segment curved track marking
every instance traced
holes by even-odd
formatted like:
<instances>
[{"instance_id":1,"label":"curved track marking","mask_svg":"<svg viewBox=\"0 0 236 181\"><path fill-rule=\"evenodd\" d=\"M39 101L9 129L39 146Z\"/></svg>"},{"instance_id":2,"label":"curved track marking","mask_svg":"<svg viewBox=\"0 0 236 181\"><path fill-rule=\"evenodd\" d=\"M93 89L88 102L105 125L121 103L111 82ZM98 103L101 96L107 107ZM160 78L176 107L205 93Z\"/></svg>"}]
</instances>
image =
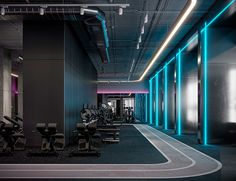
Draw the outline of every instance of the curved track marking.
<instances>
[{"instance_id":1,"label":"curved track marking","mask_svg":"<svg viewBox=\"0 0 236 181\"><path fill-rule=\"evenodd\" d=\"M134 125L137 130L169 161L158 164L0 164L0 178L62 178L60 179L70 178L131 178L135 179L142 178L182 178L200 176L210 174L220 170L222 166L220 162L201 152L169 136L147 125Z\"/></svg>"}]
</instances>

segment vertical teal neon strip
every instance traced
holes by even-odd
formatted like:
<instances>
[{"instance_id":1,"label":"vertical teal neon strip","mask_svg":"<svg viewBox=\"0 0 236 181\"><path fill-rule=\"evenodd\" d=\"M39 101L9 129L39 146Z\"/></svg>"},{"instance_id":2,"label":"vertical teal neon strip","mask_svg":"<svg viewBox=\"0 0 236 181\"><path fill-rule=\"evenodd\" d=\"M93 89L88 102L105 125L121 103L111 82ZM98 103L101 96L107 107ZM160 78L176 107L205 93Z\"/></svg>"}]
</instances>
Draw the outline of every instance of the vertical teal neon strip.
<instances>
[{"instance_id":1,"label":"vertical teal neon strip","mask_svg":"<svg viewBox=\"0 0 236 181\"><path fill-rule=\"evenodd\" d=\"M164 82L165 80L164 85L164 129L166 129L167 131L168 127L168 67L166 64L164 71L165 78Z\"/></svg>"},{"instance_id":2,"label":"vertical teal neon strip","mask_svg":"<svg viewBox=\"0 0 236 181\"><path fill-rule=\"evenodd\" d=\"M177 134L180 135L181 135L182 131L181 124L182 115L181 114L181 54L180 49L178 55L177 53L178 57L178 65L177 63L178 67L177 73L178 77L177 75L178 82L176 83L178 83L177 87L178 91L178 114L177 129Z\"/></svg>"},{"instance_id":3,"label":"vertical teal neon strip","mask_svg":"<svg viewBox=\"0 0 236 181\"><path fill-rule=\"evenodd\" d=\"M153 79L149 80L149 90L150 88L149 92L149 96L150 94L149 99L149 105L150 103L149 108L150 113L149 114L149 119L150 117L149 123L152 124L152 120L153 110L153 105L152 107L153 103L152 96L153 98L152 92L153 94L152 89L152 80Z\"/></svg>"},{"instance_id":4,"label":"vertical teal neon strip","mask_svg":"<svg viewBox=\"0 0 236 181\"><path fill-rule=\"evenodd\" d=\"M208 134L207 136L208 124L208 102L207 104L208 100L208 68L207 64L208 58L208 40L207 33L208 35L207 28L207 23L205 23L204 40L204 118L203 137L204 135L203 141L204 145L207 145L207 138Z\"/></svg>"},{"instance_id":5,"label":"vertical teal neon strip","mask_svg":"<svg viewBox=\"0 0 236 181\"><path fill-rule=\"evenodd\" d=\"M145 94L145 122L147 122L148 118L148 101L146 100L148 100L147 96L149 95L147 94Z\"/></svg>"},{"instance_id":6,"label":"vertical teal neon strip","mask_svg":"<svg viewBox=\"0 0 236 181\"><path fill-rule=\"evenodd\" d=\"M159 126L159 80L158 82L159 78L159 76L157 73L156 80L156 102L155 100L156 104L156 113L155 111L156 115L155 114L156 121L156 126Z\"/></svg>"}]
</instances>

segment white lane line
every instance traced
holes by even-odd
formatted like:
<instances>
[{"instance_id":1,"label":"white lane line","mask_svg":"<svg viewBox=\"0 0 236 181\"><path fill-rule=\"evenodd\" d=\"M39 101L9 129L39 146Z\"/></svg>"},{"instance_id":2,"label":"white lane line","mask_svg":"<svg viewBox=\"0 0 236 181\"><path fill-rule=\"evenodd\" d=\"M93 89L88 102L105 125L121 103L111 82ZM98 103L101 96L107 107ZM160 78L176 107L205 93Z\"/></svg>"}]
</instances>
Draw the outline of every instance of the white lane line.
<instances>
[{"instance_id":1,"label":"white lane line","mask_svg":"<svg viewBox=\"0 0 236 181\"><path fill-rule=\"evenodd\" d=\"M205 157L206 157L211 160L217 165L216 168L210 171L203 172L199 174L193 174L191 175L192 177L206 175L213 173L221 169L222 167L222 163L217 160L204 153L203 153L188 145L170 136L169 136L166 134L153 128L154 127L149 126L148 129L150 129L150 128L156 132L156 134L160 134L166 137L171 139L176 142L177 142L181 145L185 146L186 147L190 149L188 150L194 151ZM156 135L157 137L161 139L160 137ZM183 153L183 152L179 150L179 151ZM207 165L202 165L205 166ZM151 132L153 132L152 130ZM187 151L186 149L185 151Z\"/></svg>"},{"instance_id":2,"label":"white lane line","mask_svg":"<svg viewBox=\"0 0 236 181\"><path fill-rule=\"evenodd\" d=\"M152 132L147 128L145 128L142 124L141 126L142 128L149 132L160 140L165 143L172 148L178 152L182 155L187 158L191 161L191 164L185 167L183 167L176 169L166 169L170 171L171 170L176 170L185 169L191 167L193 167L196 163L197 162L184 153L176 148L177 147L172 146L171 144L167 142L163 139L161 138L157 135ZM140 129L136 126L135 126L137 130L139 130L143 135L145 137L150 141L150 139L146 137L147 136L143 134ZM168 157L165 153L161 151L161 153L162 153L167 157ZM157 146L158 145L154 146L157 147Z\"/></svg>"},{"instance_id":3,"label":"white lane line","mask_svg":"<svg viewBox=\"0 0 236 181\"><path fill-rule=\"evenodd\" d=\"M202 152L184 143L170 136L169 136L166 134L162 132L157 130L150 126L149 128L153 129L151 130L159 131L157 132L165 136L166 136L171 139L175 141L175 142L179 142L178 143L183 145L189 148L190 149L191 149L200 154L212 160L218 164L219 169L223 168L222 167L221 161L220 163L218 160L217 160Z\"/></svg>"},{"instance_id":4,"label":"white lane line","mask_svg":"<svg viewBox=\"0 0 236 181\"><path fill-rule=\"evenodd\" d=\"M98 168L102 166L106 166L108 168L112 166L114 166L114 164L66 164L59 164L64 166L65 167L69 167L70 170L64 170L58 169L60 170L52 169L54 170L49 169L45 170L34 170L24 169L18 170L14 169L13 165L11 164L1 164L0 167L0 172L5 172L9 171L10 173L19 171L20 172L30 172L28 171L36 172L35 175L38 172L57 172L55 173L62 172L112 172L116 173L117 172L122 172L126 173L130 173L131 174L128 178L180 178L191 177L194 175L187 175L177 176L179 175L173 176L163 175L161 176L159 172L156 176L151 176L150 173L156 173L161 170L161 173L166 173L169 171L178 170L182 169L184 167L176 169L171 169L171 168L163 170L164 169L158 170L162 164L124 164L116 165L115 170L104 169L100 170L94 169L86 170L78 168L78 166L88 167L93 166L94 168ZM78 176L74 177L72 176L68 178L127 178L127 175L126 177L122 176L122 173L118 173L121 175L110 177L105 173L105 176L101 176L96 177L96 175L90 176ZM37 166L41 166L45 167L50 166L48 167L53 166L54 168L58 166L57 164L38 164L40 165L34 164L20 164L16 166L25 166L27 165L31 167ZM170 147L170 143L168 143L155 134L153 132L153 131L146 129L151 127L145 126L146 128L142 126L145 130L149 132L166 143L167 143ZM135 126L147 139L156 149L158 148L156 144L151 141L142 131ZM140 175L147 175L145 176L131 177L133 172L145 172ZM164 152L159 149L157 149L164 155L166 155L168 162L167 166L168 165L173 166L173 164L169 164L172 162L166 154L163 154ZM142 169L130 170L131 168L130 167L137 165L147 169ZM7 167L10 166L12 170L1 169L5 167L3 166ZM175 148L176 151L183 153L183 155L188 157L188 156L179 150ZM120 170L116 168L123 167L126 169L124 170ZM154 170L150 170L150 169L153 165L156 169ZM40 178L52 178L50 177L42 177L42 174ZM77 169L71 169L70 167L72 166L76 168ZM62 175L61 177L57 177L60 178L64 178ZM4 177L7 178L14 178L12 177ZM199 176L199 174L195 175L193 176ZM171 144L171 146L173 149L174 147ZM189 148L193 149L193 148L188 146ZM21 178L25 178L23 175ZM165 136L169 137L170 136L165 135ZM54 176L53 178L58 178ZM3 175L1 174L0 178ZM34 177L29 177L32 178L36 178ZM188 166L186 167L190 167L192 166ZM177 141L180 143L182 142ZM206 156L205 154L202 155ZM176 141L175 138L174 141ZM88 174L91 175L91 173Z\"/></svg>"}]
</instances>

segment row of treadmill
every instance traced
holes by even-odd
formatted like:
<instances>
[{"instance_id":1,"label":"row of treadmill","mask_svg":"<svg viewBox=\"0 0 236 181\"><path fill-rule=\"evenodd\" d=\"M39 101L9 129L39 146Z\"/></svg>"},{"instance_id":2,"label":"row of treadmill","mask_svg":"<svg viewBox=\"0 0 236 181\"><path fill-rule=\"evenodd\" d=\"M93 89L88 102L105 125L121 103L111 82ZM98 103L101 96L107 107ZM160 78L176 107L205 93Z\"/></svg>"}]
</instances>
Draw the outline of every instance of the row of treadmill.
<instances>
[{"instance_id":1,"label":"row of treadmill","mask_svg":"<svg viewBox=\"0 0 236 181\"><path fill-rule=\"evenodd\" d=\"M111 107L103 103L97 110L95 107L84 106L81 112L81 120L76 125L76 127L73 131L74 138L76 143L76 147L74 146L70 151L68 156L101 156L100 150L101 144L106 143L119 143L120 127L123 122L115 122ZM4 156L9 156L13 155L15 151L25 150L26 143L27 141L24 135L23 130L23 121L20 117L16 116L12 118L4 116L5 121L0 121L0 154ZM37 132L41 137L41 147L27 150L27 156L57 156L61 153L59 152L64 150L65 146L65 138L64 134L57 131L57 123L37 123L35 128L37 128L32 132Z\"/></svg>"}]
</instances>

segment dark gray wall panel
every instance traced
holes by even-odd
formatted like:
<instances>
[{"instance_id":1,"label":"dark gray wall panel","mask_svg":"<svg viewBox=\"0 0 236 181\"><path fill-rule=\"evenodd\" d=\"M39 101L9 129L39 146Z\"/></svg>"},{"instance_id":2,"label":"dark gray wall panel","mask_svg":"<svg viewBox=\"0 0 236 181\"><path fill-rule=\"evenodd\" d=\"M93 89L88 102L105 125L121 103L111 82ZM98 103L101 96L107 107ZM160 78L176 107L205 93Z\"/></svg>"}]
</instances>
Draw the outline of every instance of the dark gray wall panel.
<instances>
[{"instance_id":1,"label":"dark gray wall panel","mask_svg":"<svg viewBox=\"0 0 236 181\"><path fill-rule=\"evenodd\" d=\"M35 126L37 122L56 122L58 125L58 131L63 132L64 128L64 53L64 26L62 22L58 22L24 21L24 37L23 35L24 48L23 77L24 75L23 88L24 89L23 102L24 130L28 145L36 146L41 144L39 134L32 133L32 130L35 130Z\"/></svg>"},{"instance_id":2,"label":"dark gray wall panel","mask_svg":"<svg viewBox=\"0 0 236 181\"><path fill-rule=\"evenodd\" d=\"M228 130L225 129L228 123L236 123L236 117L235 119L236 111L236 86L235 82L236 72L236 32L234 28L212 28L208 30L209 40L209 44L212 44L208 48L208 54L209 58L208 63L208 131L209 143L214 142L223 141L228 133Z\"/></svg>"},{"instance_id":3,"label":"dark gray wall panel","mask_svg":"<svg viewBox=\"0 0 236 181\"><path fill-rule=\"evenodd\" d=\"M87 54L83 49L79 41L76 36L71 29L69 25L65 24L65 128L66 142L69 143L72 135L72 131L76 128L76 124L81 120L80 116L80 112L83 107L83 104L97 105L97 83L96 85L97 78L97 74L96 70Z\"/></svg>"}]
</instances>

